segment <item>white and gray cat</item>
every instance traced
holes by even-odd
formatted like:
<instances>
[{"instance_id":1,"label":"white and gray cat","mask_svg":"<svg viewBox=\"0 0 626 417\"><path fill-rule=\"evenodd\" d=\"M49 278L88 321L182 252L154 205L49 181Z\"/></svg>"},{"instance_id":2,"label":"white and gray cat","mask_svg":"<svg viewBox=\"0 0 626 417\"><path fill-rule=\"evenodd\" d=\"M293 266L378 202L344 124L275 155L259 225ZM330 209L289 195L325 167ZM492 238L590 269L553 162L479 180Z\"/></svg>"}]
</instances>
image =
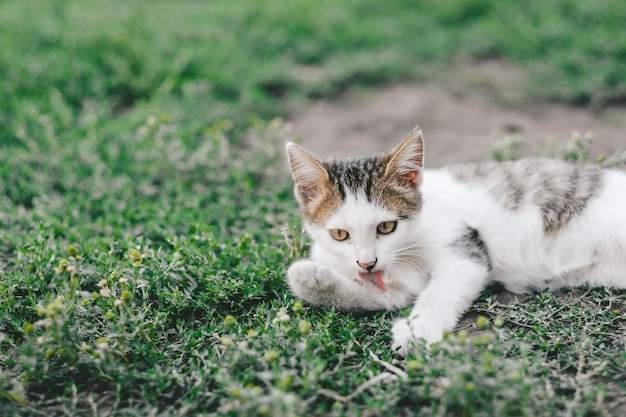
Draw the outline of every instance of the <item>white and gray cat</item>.
<instances>
[{"instance_id":1,"label":"white and gray cat","mask_svg":"<svg viewBox=\"0 0 626 417\"><path fill-rule=\"evenodd\" d=\"M288 271L288 282L293 292L307 302L346 311L395 310L414 304L409 317L397 320L393 326L393 348L405 357L414 342L424 338L429 343L439 341L446 330L451 331L459 319L490 282L499 282L512 292L583 285L626 288L626 173L590 165L572 164L550 159L526 159L510 162L488 162L449 167L437 170L423 171L424 144L421 131L417 127L392 153L358 159L321 162L296 144L287 143L287 152L295 184L295 195L301 206L306 229L314 241L310 259L293 262Z\"/></svg>"}]
</instances>

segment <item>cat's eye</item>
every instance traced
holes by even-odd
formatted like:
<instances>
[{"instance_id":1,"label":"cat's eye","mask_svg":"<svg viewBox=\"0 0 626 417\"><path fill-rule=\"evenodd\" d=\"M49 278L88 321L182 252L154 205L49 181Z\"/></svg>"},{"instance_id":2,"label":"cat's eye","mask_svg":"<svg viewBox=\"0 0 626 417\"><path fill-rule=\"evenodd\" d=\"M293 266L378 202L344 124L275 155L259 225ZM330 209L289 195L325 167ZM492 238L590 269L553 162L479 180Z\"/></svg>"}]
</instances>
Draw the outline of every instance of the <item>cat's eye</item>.
<instances>
[{"instance_id":1,"label":"cat's eye","mask_svg":"<svg viewBox=\"0 0 626 417\"><path fill-rule=\"evenodd\" d=\"M380 223L377 227L377 233L380 234L389 234L395 231L395 230L397 226L397 221L387 221Z\"/></svg>"},{"instance_id":2,"label":"cat's eye","mask_svg":"<svg viewBox=\"0 0 626 417\"><path fill-rule=\"evenodd\" d=\"M343 241L349 238L349 234L346 230L340 229L332 229L331 228L330 233L333 238L338 241Z\"/></svg>"}]
</instances>

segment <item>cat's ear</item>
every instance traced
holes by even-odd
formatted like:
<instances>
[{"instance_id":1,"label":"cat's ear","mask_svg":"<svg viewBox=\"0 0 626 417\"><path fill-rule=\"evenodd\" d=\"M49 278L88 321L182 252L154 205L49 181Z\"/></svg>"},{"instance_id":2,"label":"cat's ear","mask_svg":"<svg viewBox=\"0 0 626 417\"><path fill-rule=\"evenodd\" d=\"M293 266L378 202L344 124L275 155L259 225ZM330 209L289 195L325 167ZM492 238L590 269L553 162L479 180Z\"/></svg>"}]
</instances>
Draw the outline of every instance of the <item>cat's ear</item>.
<instances>
[{"instance_id":1,"label":"cat's ear","mask_svg":"<svg viewBox=\"0 0 626 417\"><path fill-rule=\"evenodd\" d=\"M419 126L416 126L402 143L393 151L385 172L385 176L394 175L407 185L417 188L422 183L424 146L423 141L423 136Z\"/></svg>"},{"instance_id":2,"label":"cat's ear","mask_svg":"<svg viewBox=\"0 0 626 417\"><path fill-rule=\"evenodd\" d=\"M309 202L320 194L328 181L328 173L319 161L312 155L296 144L287 142L286 149L293 178L296 184L295 192L298 200L302 205Z\"/></svg>"}]
</instances>

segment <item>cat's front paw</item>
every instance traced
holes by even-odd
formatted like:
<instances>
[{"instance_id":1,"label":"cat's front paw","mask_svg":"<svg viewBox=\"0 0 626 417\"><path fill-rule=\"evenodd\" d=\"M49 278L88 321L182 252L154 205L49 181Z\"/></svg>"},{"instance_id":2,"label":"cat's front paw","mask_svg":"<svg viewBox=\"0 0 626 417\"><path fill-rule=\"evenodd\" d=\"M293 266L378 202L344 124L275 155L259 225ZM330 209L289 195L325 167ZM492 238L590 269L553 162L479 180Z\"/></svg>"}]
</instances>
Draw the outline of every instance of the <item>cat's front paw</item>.
<instances>
[{"instance_id":1,"label":"cat's front paw","mask_svg":"<svg viewBox=\"0 0 626 417\"><path fill-rule=\"evenodd\" d=\"M288 270L287 275L289 284L295 294L306 300L316 302L312 299L312 295L316 294L332 292L336 284L337 276L332 270L325 265L320 264L308 260L304 260L293 263Z\"/></svg>"},{"instance_id":2,"label":"cat's front paw","mask_svg":"<svg viewBox=\"0 0 626 417\"><path fill-rule=\"evenodd\" d=\"M437 325L418 318L412 319L403 318L396 321L392 328L393 339L392 342L392 349L397 352L400 356L405 357L409 354L413 345L419 343L424 343L429 344L439 342L443 337L444 329Z\"/></svg>"}]
</instances>

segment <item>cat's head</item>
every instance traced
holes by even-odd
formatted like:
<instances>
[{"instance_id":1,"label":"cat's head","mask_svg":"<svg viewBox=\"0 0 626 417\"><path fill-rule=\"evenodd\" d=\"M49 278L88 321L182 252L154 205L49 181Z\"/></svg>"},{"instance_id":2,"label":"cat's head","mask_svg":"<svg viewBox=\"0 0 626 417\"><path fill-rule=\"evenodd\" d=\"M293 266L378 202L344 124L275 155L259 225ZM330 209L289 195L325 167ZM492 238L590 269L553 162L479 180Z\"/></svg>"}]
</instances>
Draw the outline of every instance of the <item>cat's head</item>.
<instances>
[{"instance_id":1,"label":"cat's head","mask_svg":"<svg viewBox=\"0 0 626 417\"><path fill-rule=\"evenodd\" d=\"M422 203L419 188L423 174L423 137L419 128L415 128L402 143L391 153L351 160L333 160L322 162L300 147L292 143L287 143L287 152L292 173L295 183L295 195L301 206L305 224L316 244L315 249L326 252L335 267L347 274L372 274L389 266L397 258L396 253L408 244L410 223L419 214Z\"/></svg>"}]
</instances>

